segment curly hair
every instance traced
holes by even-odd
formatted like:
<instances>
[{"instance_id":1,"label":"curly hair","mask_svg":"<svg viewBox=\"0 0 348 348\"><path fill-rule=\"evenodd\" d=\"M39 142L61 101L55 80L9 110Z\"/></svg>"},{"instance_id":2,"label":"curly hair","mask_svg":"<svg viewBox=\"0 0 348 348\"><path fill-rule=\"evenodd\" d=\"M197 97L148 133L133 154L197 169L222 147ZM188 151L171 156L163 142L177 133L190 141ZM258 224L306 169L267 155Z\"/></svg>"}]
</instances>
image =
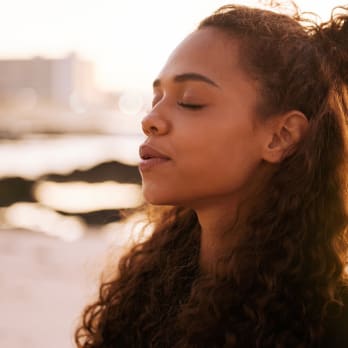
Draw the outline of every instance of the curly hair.
<instances>
[{"instance_id":1,"label":"curly hair","mask_svg":"<svg viewBox=\"0 0 348 348\"><path fill-rule=\"evenodd\" d=\"M242 68L258 82L262 99L259 110L260 117L267 117L291 110L301 110L309 120L308 132L293 152L277 165L261 187L247 203L248 213L232 229L239 234L238 242L219 264L219 273L205 274L199 270L200 228L195 211L181 207L158 207L156 216L150 220L154 231L147 240L136 245L122 257L112 279L101 284L98 299L86 308L75 336L78 348L155 347L316 347L325 332L325 323L332 314L343 310L342 293L347 286L346 268L348 247L347 228L347 148L346 119L348 112L348 7L343 7L324 23L305 23L298 11L291 16L268 10L229 5L221 8L200 23L198 29L213 27L237 40L240 46L240 60Z\"/></svg>"}]
</instances>

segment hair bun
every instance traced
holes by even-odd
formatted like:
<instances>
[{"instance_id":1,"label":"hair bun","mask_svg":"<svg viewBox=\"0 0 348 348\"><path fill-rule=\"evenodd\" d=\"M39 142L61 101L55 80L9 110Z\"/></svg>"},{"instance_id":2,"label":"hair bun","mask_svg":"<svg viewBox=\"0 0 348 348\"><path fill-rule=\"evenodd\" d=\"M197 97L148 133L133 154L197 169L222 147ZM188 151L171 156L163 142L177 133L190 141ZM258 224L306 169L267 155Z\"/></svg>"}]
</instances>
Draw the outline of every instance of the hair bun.
<instances>
[{"instance_id":1,"label":"hair bun","mask_svg":"<svg viewBox=\"0 0 348 348\"><path fill-rule=\"evenodd\" d=\"M316 30L315 37L320 43L323 49L323 54L327 59L330 65L333 69L344 82L348 85L348 6L341 7L336 7L333 11L330 20L319 25Z\"/></svg>"}]
</instances>

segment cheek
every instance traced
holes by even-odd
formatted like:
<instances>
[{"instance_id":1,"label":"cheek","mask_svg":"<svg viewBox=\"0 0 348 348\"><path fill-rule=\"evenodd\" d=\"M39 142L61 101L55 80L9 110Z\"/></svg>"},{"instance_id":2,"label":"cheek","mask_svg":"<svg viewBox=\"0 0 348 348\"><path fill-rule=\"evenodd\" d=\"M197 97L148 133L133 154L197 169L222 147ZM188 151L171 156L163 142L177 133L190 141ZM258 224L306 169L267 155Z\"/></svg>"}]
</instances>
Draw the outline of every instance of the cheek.
<instances>
[{"instance_id":1,"label":"cheek","mask_svg":"<svg viewBox=\"0 0 348 348\"><path fill-rule=\"evenodd\" d=\"M207 134L202 142L196 147L192 148L191 156L187 157L185 165L188 169L186 172L187 176L191 175L190 180L192 186L198 186L213 190L215 189L220 191L236 189L245 184L256 169L262 158L261 153L261 143L250 122L246 122L242 119L239 123L227 124L224 122L225 127L215 128L211 127L212 131Z\"/></svg>"},{"instance_id":2,"label":"cheek","mask_svg":"<svg viewBox=\"0 0 348 348\"><path fill-rule=\"evenodd\" d=\"M238 144L234 143L232 148L227 146L222 149L206 151L200 155L200 158L189 165L183 171L181 176L183 180L187 184L194 190L212 194L216 193L221 194L233 192L246 184L256 169L260 159L253 151L251 147L248 148L242 144Z\"/></svg>"},{"instance_id":3,"label":"cheek","mask_svg":"<svg viewBox=\"0 0 348 348\"><path fill-rule=\"evenodd\" d=\"M257 141L248 125L242 124L218 128L213 125L208 128L201 129L195 128L195 132L186 133L182 131L180 138L176 137L173 146L175 150L175 159L171 166L163 167L143 175L143 196L149 202L155 204L178 204L197 199L219 195L232 194L246 185L260 161Z\"/></svg>"},{"instance_id":4,"label":"cheek","mask_svg":"<svg viewBox=\"0 0 348 348\"><path fill-rule=\"evenodd\" d=\"M143 190L144 198L149 202L155 204L181 204L190 202L191 200L202 199L219 195L233 194L235 192L240 191L242 187L246 185L256 167L257 160L238 150L237 145L233 150L221 152L210 149L203 152L201 151L192 157L193 152L187 153L187 157L181 157L181 161L174 163L170 171L159 173L153 173L143 177Z\"/></svg>"}]
</instances>

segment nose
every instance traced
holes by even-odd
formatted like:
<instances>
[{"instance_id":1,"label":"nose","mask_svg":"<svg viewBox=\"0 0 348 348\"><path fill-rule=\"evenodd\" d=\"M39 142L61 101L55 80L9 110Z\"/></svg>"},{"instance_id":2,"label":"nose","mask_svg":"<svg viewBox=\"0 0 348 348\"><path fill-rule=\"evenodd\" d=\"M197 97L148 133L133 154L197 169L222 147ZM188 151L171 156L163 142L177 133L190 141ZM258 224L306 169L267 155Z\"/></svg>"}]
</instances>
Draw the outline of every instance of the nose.
<instances>
[{"instance_id":1,"label":"nose","mask_svg":"<svg viewBox=\"0 0 348 348\"><path fill-rule=\"evenodd\" d=\"M157 136L164 135L168 133L170 129L170 125L168 120L158 114L158 111L154 110L152 110L143 118L142 123L142 128L145 135L150 136Z\"/></svg>"}]
</instances>

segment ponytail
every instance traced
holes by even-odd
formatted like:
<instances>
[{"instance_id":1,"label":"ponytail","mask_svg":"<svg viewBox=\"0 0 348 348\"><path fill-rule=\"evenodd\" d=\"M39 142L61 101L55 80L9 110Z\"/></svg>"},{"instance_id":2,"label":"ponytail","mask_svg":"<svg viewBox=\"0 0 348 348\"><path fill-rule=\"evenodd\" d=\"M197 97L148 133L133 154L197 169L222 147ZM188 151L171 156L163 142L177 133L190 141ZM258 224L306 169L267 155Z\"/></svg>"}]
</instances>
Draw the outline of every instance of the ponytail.
<instances>
[{"instance_id":1,"label":"ponytail","mask_svg":"<svg viewBox=\"0 0 348 348\"><path fill-rule=\"evenodd\" d=\"M314 34L314 39L321 47L321 53L326 60L332 71L340 81L347 85L348 85L348 5L341 7L336 7L332 12L331 18L329 21L322 23L316 27Z\"/></svg>"}]
</instances>

